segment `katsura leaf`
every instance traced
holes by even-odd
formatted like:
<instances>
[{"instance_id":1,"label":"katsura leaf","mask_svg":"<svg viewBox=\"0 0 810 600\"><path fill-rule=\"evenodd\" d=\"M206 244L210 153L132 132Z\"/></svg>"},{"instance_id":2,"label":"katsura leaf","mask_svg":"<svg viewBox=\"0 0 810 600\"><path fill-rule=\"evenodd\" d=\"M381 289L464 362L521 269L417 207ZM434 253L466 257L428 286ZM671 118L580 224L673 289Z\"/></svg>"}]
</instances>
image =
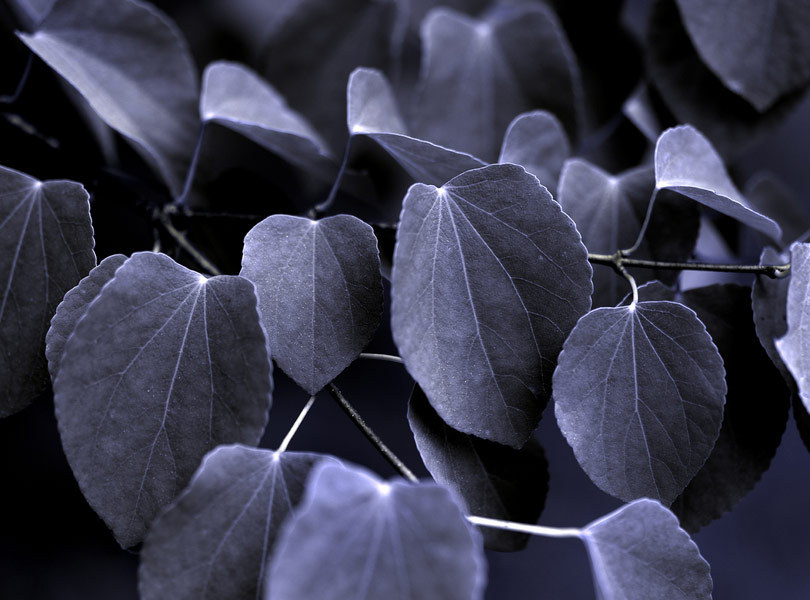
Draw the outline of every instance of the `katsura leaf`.
<instances>
[{"instance_id":1,"label":"katsura leaf","mask_svg":"<svg viewBox=\"0 0 810 600\"><path fill-rule=\"evenodd\" d=\"M799 395L806 409L810 410L810 329L808 329L806 315L810 308L808 301L810 294L810 244L798 243L791 244L791 271L788 288L786 308L787 322L787 331L784 336L775 341L776 349L792 375L798 388Z\"/></svg>"}]
</instances>

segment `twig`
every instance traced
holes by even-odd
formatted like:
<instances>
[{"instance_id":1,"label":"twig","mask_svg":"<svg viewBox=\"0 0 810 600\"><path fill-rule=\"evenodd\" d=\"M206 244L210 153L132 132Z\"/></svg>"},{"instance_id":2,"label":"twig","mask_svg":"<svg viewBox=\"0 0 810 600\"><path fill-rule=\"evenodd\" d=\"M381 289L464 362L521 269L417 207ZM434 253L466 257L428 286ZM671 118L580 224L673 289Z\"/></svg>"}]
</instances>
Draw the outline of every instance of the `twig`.
<instances>
[{"instance_id":1,"label":"twig","mask_svg":"<svg viewBox=\"0 0 810 600\"><path fill-rule=\"evenodd\" d=\"M588 259L590 263L606 265L618 270L625 267L633 267L666 270L687 270L747 273L765 275L771 278L782 278L790 273L790 264L774 265L746 265L724 264L692 262L672 262L638 259L628 258L622 250L613 254L589 254Z\"/></svg>"}]
</instances>

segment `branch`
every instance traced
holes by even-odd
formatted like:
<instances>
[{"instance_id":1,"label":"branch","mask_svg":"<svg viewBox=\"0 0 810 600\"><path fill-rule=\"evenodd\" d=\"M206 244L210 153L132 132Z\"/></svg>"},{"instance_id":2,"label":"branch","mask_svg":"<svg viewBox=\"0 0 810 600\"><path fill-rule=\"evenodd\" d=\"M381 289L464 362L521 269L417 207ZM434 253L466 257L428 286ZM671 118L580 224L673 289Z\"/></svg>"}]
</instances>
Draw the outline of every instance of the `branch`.
<instances>
[{"instance_id":1,"label":"branch","mask_svg":"<svg viewBox=\"0 0 810 600\"><path fill-rule=\"evenodd\" d=\"M623 250L612 254L588 254L588 259L590 263L611 266L623 275L625 267L633 267L666 270L687 270L747 273L763 275L773 278L779 278L787 276L790 271L791 264L773 265L744 265L689 262L672 262L638 259L628 258Z\"/></svg>"}]
</instances>

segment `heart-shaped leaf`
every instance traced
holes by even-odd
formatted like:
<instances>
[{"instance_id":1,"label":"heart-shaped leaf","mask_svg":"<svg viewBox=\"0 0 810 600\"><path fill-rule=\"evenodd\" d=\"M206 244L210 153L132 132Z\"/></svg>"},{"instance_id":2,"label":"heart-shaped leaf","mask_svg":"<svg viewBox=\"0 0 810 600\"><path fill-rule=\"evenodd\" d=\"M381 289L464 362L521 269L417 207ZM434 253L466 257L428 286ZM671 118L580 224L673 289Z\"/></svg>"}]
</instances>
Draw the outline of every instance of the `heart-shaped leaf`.
<instances>
[{"instance_id":1,"label":"heart-shaped leaf","mask_svg":"<svg viewBox=\"0 0 810 600\"><path fill-rule=\"evenodd\" d=\"M419 386L415 386L409 402L408 419L422 460L436 481L453 489L463 498L472 514L525 523L533 523L538 520L543 509L548 491L548 467L542 447L532 438L519 450L458 432L442 421ZM529 535L490 528L481 529L486 548L502 551L522 550L528 542Z\"/></svg>"},{"instance_id":2,"label":"heart-shaped leaf","mask_svg":"<svg viewBox=\"0 0 810 600\"><path fill-rule=\"evenodd\" d=\"M395 100L393 91L382 73L372 69L358 68L350 76L347 94L348 126L351 135L365 135L373 139L395 159L406 172L419 182L435 185L440 185L464 171L484 166L483 162L473 156L409 136Z\"/></svg>"},{"instance_id":3,"label":"heart-shaped leaf","mask_svg":"<svg viewBox=\"0 0 810 600\"><path fill-rule=\"evenodd\" d=\"M348 366L370 341L379 324L383 307L383 293L377 244L372 228L355 217L340 215L317 221L285 215L273 215L255 226L246 236L241 275L255 283L262 317L274 358L280 368L311 394L315 394Z\"/></svg>"},{"instance_id":4,"label":"heart-shaped leaf","mask_svg":"<svg viewBox=\"0 0 810 600\"><path fill-rule=\"evenodd\" d=\"M481 21L443 7L432 10L424 20L421 29L423 52L419 92L413 116L415 133L418 137L469 153L488 161L495 160L504 134L511 120L519 114L538 107L549 110L564 124L569 135L577 138L583 125L582 93L579 71L564 31L551 9L542 3L504 4Z\"/></svg>"},{"instance_id":5,"label":"heart-shaped leaf","mask_svg":"<svg viewBox=\"0 0 810 600\"><path fill-rule=\"evenodd\" d=\"M776 347L775 341L787 334L787 301L790 278L784 277L774 279L763 275L758 275L752 289L752 306L756 332L762 346L774 364L778 368L789 388L795 392L796 384L794 379L779 353ZM790 263L790 254L786 253L781 254L772 248L768 247L764 249L760 257L760 264L769 264L774 265Z\"/></svg>"},{"instance_id":6,"label":"heart-shaped leaf","mask_svg":"<svg viewBox=\"0 0 810 600\"><path fill-rule=\"evenodd\" d=\"M485 579L485 564L479 535L465 520L462 510L448 490L431 483L383 482L364 470L324 463L312 469L302 505L283 529L274 551L267 580L266 600L344 600L348 598L384 598L388 600L421 600L431 598L446 600L476 600L482 598Z\"/></svg>"},{"instance_id":7,"label":"heart-shaped leaf","mask_svg":"<svg viewBox=\"0 0 810 600\"><path fill-rule=\"evenodd\" d=\"M26 45L74 87L108 125L128 138L161 175L174 195L180 194L189 166L199 125L196 108L198 89L196 69L182 36L171 21L151 5L132 0L60 0L33 34L19 34Z\"/></svg>"},{"instance_id":8,"label":"heart-shaped leaf","mask_svg":"<svg viewBox=\"0 0 810 600\"><path fill-rule=\"evenodd\" d=\"M253 285L241 277L221 276L208 279L175 263L163 254L136 253L117 270L79 321L65 345L54 386L54 399L64 451L87 501L106 522L124 548L140 542L154 516L184 488L206 452L221 443L257 443L265 426L272 388L266 338L259 320Z\"/></svg>"},{"instance_id":9,"label":"heart-shaped leaf","mask_svg":"<svg viewBox=\"0 0 810 600\"><path fill-rule=\"evenodd\" d=\"M51 378L55 380L65 343L81 317L85 314L89 305L98 295L103 287L114 275L116 271L128 258L120 253L106 258L73 288L66 294L57 308L46 336L46 348L45 353Z\"/></svg>"},{"instance_id":10,"label":"heart-shaped leaf","mask_svg":"<svg viewBox=\"0 0 810 600\"><path fill-rule=\"evenodd\" d=\"M761 112L767 110L782 96L806 85L810 80L810 39L804 34L810 26L810 6L805 2L789 0L742 0L730 4L722 0L677 0L684 24L700 56L729 89L742 96Z\"/></svg>"},{"instance_id":11,"label":"heart-shaped leaf","mask_svg":"<svg viewBox=\"0 0 810 600\"><path fill-rule=\"evenodd\" d=\"M553 195L557 193L557 183L564 163L571 153L570 143L560 122L554 115L546 111L534 111L517 116L510 124L504 137L498 162L518 164L537 177L540 181Z\"/></svg>"},{"instance_id":12,"label":"heart-shaped leaf","mask_svg":"<svg viewBox=\"0 0 810 600\"><path fill-rule=\"evenodd\" d=\"M156 519L145 539L138 576L141 600L256 600L263 590L267 562L282 524L291 514L302 498L307 478L314 465L329 458L322 455L272 451L234 445L219 447L207 454L188 486L172 505Z\"/></svg>"},{"instance_id":13,"label":"heart-shaped leaf","mask_svg":"<svg viewBox=\"0 0 810 600\"><path fill-rule=\"evenodd\" d=\"M791 246L791 271L788 289L786 308L787 322L787 333L775 342L777 351L793 376L800 396L806 408L810 411L810 359L810 326L808 326L807 314L810 310L810 254L810 244L794 242Z\"/></svg>"},{"instance_id":14,"label":"heart-shaped leaf","mask_svg":"<svg viewBox=\"0 0 810 600\"><path fill-rule=\"evenodd\" d=\"M528 440L551 393L551 375L564 340L578 319L590 307L591 273L586 251L573 224L536 178L515 165L495 165L466 172L439 188L418 184L411 187L404 201L395 252L392 279L392 334L407 368L442 418L455 429L519 448Z\"/></svg>"},{"instance_id":15,"label":"heart-shaped leaf","mask_svg":"<svg viewBox=\"0 0 810 600\"><path fill-rule=\"evenodd\" d=\"M597 597L603 600L710 600L713 584L708 564L686 532L679 528L677 518L657 502L647 499L639 499L588 525L582 534L591 560Z\"/></svg>"},{"instance_id":16,"label":"heart-shaped leaf","mask_svg":"<svg viewBox=\"0 0 810 600\"><path fill-rule=\"evenodd\" d=\"M94 244L88 194L80 184L68 181L40 181L17 171L0 167L0 283L2 291L0 297L0 389L2 393L0 417L7 416L27 406L47 384L47 367L44 350L48 325L64 295L95 266Z\"/></svg>"},{"instance_id":17,"label":"heart-shaped leaf","mask_svg":"<svg viewBox=\"0 0 810 600\"><path fill-rule=\"evenodd\" d=\"M668 505L679 495L708 458L720 432L726 389L723 361L709 335L693 311L678 303L655 301L594 310L580 320L566 341L553 380L556 416L560 429L572 447L579 463L594 483L607 493L626 501L646 496Z\"/></svg>"},{"instance_id":18,"label":"heart-shaped leaf","mask_svg":"<svg viewBox=\"0 0 810 600\"><path fill-rule=\"evenodd\" d=\"M706 138L692 126L686 125L666 130L658 139L655 150L655 176L657 189L669 189L680 193L733 218L767 235L775 240L779 240L782 234L780 228L774 221L752 209L733 183L727 173L722 160Z\"/></svg>"}]
</instances>

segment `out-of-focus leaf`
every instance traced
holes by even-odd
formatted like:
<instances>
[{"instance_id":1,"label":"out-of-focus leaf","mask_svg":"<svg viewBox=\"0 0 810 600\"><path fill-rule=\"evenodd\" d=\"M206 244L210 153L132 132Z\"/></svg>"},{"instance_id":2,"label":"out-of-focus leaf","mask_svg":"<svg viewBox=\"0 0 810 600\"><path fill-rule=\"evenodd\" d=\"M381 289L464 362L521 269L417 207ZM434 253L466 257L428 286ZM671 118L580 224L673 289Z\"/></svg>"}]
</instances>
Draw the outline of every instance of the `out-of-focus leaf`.
<instances>
[{"instance_id":1,"label":"out-of-focus leaf","mask_svg":"<svg viewBox=\"0 0 810 600\"><path fill-rule=\"evenodd\" d=\"M803 234L810 230L810 215L806 207L798 201L795 195L780 181L774 177L767 174L757 174L746 183L745 195L751 207L758 212L774 220L780 227L782 231L781 243L786 246L797 239Z\"/></svg>"},{"instance_id":2,"label":"out-of-focus leaf","mask_svg":"<svg viewBox=\"0 0 810 600\"><path fill-rule=\"evenodd\" d=\"M301 506L282 530L272 557L265 595L266 600L344 600L348 598L377 598L389 600L422 600L432 598L447 600L479 600L482 596L487 573L479 535L465 520L462 509L448 490L432 483L383 482L365 470L323 463L312 470Z\"/></svg>"},{"instance_id":3,"label":"out-of-focus leaf","mask_svg":"<svg viewBox=\"0 0 810 600\"><path fill-rule=\"evenodd\" d=\"M60 0L33 34L19 34L24 43L76 89L107 124L130 140L138 151L155 167L175 195L180 194L191 159L199 126L196 109L198 90L196 69L182 36L172 22L154 7L136 0Z\"/></svg>"},{"instance_id":4,"label":"out-of-focus leaf","mask_svg":"<svg viewBox=\"0 0 810 600\"><path fill-rule=\"evenodd\" d=\"M206 455L188 486L172 505L156 519L145 539L138 576L141 600L256 600L263 590L267 563L280 529L302 498L307 477L314 466L327 457L321 455L290 452L276 452L236 445L218 447Z\"/></svg>"},{"instance_id":5,"label":"out-of-focus leaf","mask_svg":"<svg viewBox=\"0 0 810 600\"><path fill-rule=\"evenodd\" d=\"M560 122L554 115L546 111L534 111L517 116L510 124L504 137L498 162L518 164L537 177L540 181L552 194L556 196L558 179L564 163L571 153L570 143Z\"/></svg>"},{"instance_id":6,"label":"out-of-focus leaf","mask_svg":"<svg viewBox=\"0 0 810 600\"><path fill-rule=\"evenodd\" d=\"M0 281L2 286L0 294L0 389L2 393L0 417L7 416L24 408L46 387L48 376L45 355L45 339L50 321L64 295L80 281L96 263L88 194L80 184L68 181L40 181L17 171L0 166Z\"/></svg>"},{"instance_id":7,"label":"out-of-focus leaf","mask_svg":"<svg viewBox=\"0 0 810 600\"><path fill-rule=\"evenodd\" d=\"M440 188L418 184L411 187L405 199L397 237L392 278L392 334L406 366L443 420L457 430L519 448L529 439L551 394L551 376L562 344L577 320L590 307L591 269L575 226L536 178L515 165L495 165L463 173Z\"/></svg>"},{"instance_id":8,"label":"out-of-focus leaf","mask_svg":"<svg viewBox=\"0 0 810 600\"><path fill-rule=\"evenodd\" d=\"M286 215L273 215L255 226L246 236L241 275L256 284L262 321L267 332L273 356L280 368L311 394L315 394L347 367L360 353L373 336L379 324L383 307L383 293L377 244L372 228L355 217L340 215L317 221Z\"/></svg>"},{"instance_id":9,"label":"out-of-focus leaf","mask_svg":"<svg viewBox=\"0 0 810 600\"><path fill-rule=\"evenodd\" d=\"M679 495L708 458L717 439L721 426L726 389L723 361L705 328L693 311L676 302L648 302L612 308L598 308L581 318L565 343L553 380L555 411L559 427L573 449L578 461L594 483L607 493L626 501L644 497L655 498L668 506Z\"/></svg>"},{"instance_id":10,"label":"out-of-focus leaf","mask_svg":"<svg viewBox=\"0 0 810 600\"><path fill-rule=\"evenodd\" d=\"M186 485L206 452L221 443L257 444L266 421L272 387L266 339L259 320L253 284L240 277L221 276L208 279L181 266L164 255L144 252L135 254L123 264L90 305L65 345L54 386L54 398L63 448L84 496L105 521L123 547L133 546L142 539L151 521Z\"/></svg>"}]
</instances>

